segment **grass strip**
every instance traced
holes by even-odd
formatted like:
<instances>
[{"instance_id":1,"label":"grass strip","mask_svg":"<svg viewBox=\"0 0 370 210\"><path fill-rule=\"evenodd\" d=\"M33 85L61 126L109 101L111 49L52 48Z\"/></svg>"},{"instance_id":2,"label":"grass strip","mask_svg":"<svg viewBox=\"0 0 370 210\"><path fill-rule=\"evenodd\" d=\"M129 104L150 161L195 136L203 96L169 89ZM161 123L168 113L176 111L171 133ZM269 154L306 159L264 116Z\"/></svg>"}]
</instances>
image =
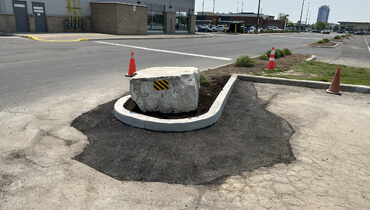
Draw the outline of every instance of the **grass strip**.
<instances>
[{"instance_id":1,"label":"grass strip","mask_svg":"<svg viewBox=\"0 0 370 210\"><path fill-rule=\"evenodd\" d=\"M267 70L262 74L257 74L259 75L285 78L292 79L309 80L318 81L331 82L332 79L339 65L341 68L341 83L345 84L364 85L370 86L370 69L368 68L355 67L343 65L331 64L321 62L311 61L302 61L297 64L289 69L277 70Z\"/></svg>"}]
</instances>

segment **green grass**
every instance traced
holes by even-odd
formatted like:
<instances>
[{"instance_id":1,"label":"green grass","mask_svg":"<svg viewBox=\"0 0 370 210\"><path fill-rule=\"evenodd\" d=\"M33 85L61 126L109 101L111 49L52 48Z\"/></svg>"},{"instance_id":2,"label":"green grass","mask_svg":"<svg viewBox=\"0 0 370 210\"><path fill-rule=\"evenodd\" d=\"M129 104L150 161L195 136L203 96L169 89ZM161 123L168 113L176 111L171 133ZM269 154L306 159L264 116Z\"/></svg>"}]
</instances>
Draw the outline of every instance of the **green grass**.
<instances>
[{"instance_id":1,"label":"green grass","mask_svg":"<svg viewBox=\"0 0 370 210\"><path fill-rule=\"evenodd\" d=\"M209 82L206 76L202 73L200 73L200 84L205 84L209 83Z\"/></svg>"},{"instance_id":2,"label":"green grass","mask_svg":"<svg viewBox=\"0 0 370 210\"><path fill-rule=\"evenodd\" d=\"M294 70L292 74L288 73L284 75L274 75L274 74L287 71L288 69L284 70L265 70L265 76L280 77L284 78L305 80L322 81L331 82L336 71L339 65L333 64L329 64L320 62L312 61L302 61L296 65L289 69ZM364 68L356 67L341 65L341 72L340 76L341 83L346 84L365 85L370 86L370 68Z\"/></svg>"}]
</instances>

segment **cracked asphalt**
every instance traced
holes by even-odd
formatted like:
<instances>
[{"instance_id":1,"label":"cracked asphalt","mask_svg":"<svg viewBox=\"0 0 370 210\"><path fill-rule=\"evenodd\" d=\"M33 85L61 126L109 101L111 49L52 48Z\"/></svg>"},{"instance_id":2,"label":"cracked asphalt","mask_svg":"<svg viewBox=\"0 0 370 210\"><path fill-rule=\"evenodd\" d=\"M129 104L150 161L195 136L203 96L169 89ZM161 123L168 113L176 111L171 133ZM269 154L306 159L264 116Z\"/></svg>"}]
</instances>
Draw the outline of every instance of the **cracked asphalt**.
<instances>
[{"instance_id":1,"label":"cracked asphalt","mask_svg":"<svg viewBox=\"0 0 370 210\"><path fill-rule=\"evenodd\" d=\"M290 140L291 147L296 160L288 164L279 163L271 167L264 167L250 171L243 171L238 175L227 177L219 183L206 185L188 185L153 182L119 181L73 159L77 155L89 144L87 137L69 125L75 118L99 105L118 97L123 94L121 88L103 89L64 96L56 96L27 105L0 112L0 196L0 209L218 209L370 209L370 130L368 129L370 116L370 95L344 92L342 96L330 95L323 90L276 85L254 83L259 100L270 101L267 110L284 119L296 130Z\"/></svg>"}]
</instances>

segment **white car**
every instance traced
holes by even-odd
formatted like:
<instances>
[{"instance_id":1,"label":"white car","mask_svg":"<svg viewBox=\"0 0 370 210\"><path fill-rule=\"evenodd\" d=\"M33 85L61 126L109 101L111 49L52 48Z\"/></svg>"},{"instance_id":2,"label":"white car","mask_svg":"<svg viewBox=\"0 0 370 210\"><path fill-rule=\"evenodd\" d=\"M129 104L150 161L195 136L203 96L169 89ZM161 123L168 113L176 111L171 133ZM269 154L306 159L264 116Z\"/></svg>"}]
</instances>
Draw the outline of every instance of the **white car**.
<instances>
[{"instance_id":1,"label":"white car","mask_svg":"<svg viewBox=\"0 0 370 210\"><path fill-rule=\"evenodd\" d=\"M225 30L225 26L221 25L215 27L213 27L213 31L218 32L224 32Z\"/></svg>"}]
</instances>

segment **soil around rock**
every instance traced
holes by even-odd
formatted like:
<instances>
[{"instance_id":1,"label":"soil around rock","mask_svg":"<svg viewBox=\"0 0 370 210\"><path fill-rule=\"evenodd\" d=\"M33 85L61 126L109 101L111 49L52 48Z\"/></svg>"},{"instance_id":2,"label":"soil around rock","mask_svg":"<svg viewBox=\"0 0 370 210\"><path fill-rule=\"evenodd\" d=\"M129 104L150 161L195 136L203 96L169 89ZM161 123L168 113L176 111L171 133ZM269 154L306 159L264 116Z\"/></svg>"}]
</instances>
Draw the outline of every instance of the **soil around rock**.
<instances>
[{"instance_id":1,"label":"soil around rock","mask_svg":"<svg viewBox=\"0 0 370 210\"><path fill-rule=\"evenodd\" d=\"M295 131L286 120L266 110L269 102L258 98L256 89L253 82L238 81L233 90L218 122L211 127L189 132L158 132L137 128L124 124L114 117L112 108L117 99L101 105L75 119L70 125L87 135L90 144L78 155L74 159L118 180L127 181L135 181L173 183L191 185L216 184L222 182L224 177L235 175L240 175L245 171L250 171L262 167L268 167L280 163L288 164L295 160L289 140Z\"/></svg>"},{"instance_id":2,"label":"soil around rock","mask_svg":"<svg viewBox=\"0 0 370 210\"><path fill-rule=\"evenodd\" d=\"M255 62L255 67L238 67L232 64L201 72L208 78L208 83L201 84L199 95L199 102L198 109L192 112L185 113L171 114L165 114L157 112L142 112L133 100L130 100L123 106L128 110L145 115L162 119L179 119L199 116L208 112L213 103L217 97L219 93L223 88L232 74L252 74L262 72L267 68L269 60L262 60L258 58L254 58ZM305 54L294 54L276 59L275 60L275 69L288 69L300 62L305 60L311 57L311 55Z\"/></svg>"}]
</instances>

